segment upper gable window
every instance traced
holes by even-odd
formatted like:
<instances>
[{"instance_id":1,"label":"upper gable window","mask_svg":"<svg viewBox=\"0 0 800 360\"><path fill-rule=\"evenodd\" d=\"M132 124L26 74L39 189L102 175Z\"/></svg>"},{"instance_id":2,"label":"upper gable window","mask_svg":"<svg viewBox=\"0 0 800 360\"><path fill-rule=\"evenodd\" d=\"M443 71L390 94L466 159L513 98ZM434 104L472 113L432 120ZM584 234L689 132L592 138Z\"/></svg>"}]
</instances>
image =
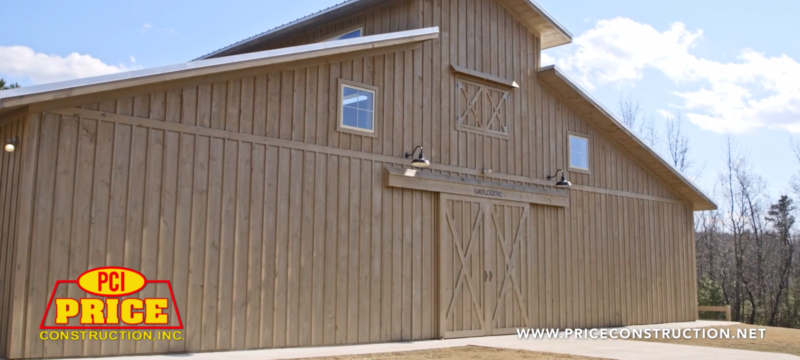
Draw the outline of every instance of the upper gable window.
<instances>
[{"instance_id":1,"label":"upper gable window","mask_svg":"<svg viewBox=\"0 0 800 360\"><path fill-rule=\"evenodd\" d=\"M588 145L589 141L587 137L572 134L568 134L569 158L569 167L572 169L587 171L589 170L589 152L588 154L589 147Z\"/></svg>"},{"instance_id":2,"label":"upper gable window","mask_svg":"<svg viewBox=\"0 0 800 360\"><path fill-rule=\"evenodd\" d=\"M339 80L339 115L338 130L363 135L374 136L375 132L375 103L377 88L364 84L360 84L344 80Z\"/></svg>"},{"instance_id":3,"label":"upper gable window","mask_svg":"<svg viewBox=\"0 0 800 360\"><path fill-rule=\"evenodd\" d=\"M342 40L346 39L357 38L363 36L363 32L361 28L351 30L344 33L333 36L322 40L323 42L327 41Z\"/></svg>"}]
</instances>

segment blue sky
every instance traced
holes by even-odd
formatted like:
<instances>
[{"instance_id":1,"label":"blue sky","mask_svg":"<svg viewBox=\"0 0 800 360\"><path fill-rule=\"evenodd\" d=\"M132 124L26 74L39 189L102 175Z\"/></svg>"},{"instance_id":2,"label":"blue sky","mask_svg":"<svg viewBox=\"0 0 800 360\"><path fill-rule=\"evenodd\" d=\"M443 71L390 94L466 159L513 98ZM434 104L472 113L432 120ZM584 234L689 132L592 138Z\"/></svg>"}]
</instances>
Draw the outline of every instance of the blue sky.
<instances>
[{"instance_id":1,"label":"blue sky","mask_svg":"<svg viewBox=\"0 0 800 360\"><path fill-rule=\"evenodd\" d=\"M710 193L719 174L726 132L730 134L754 167L768 182L769 195L774 198L788 190L788 181L800 168L790 152L790 138L800 130L800 50L794 37L800 33L800 23L791 17L800 13L800 2L764 1L756 4L751 1L644 1L536 0L539 4L572 33L576 43L545 51L547 57L614 113L622 93L640 101L644 115L651 115L665 142L664 126L670 114L683 113L695 167L690 174L703 189ZM92 1L68 2L4 1L3 29L0 33L0 77L26 86L77 77L185 62L213 50L335 4L341 0L308 0L289 2L261 1L185 1L146 1L126 2Z\"/></svg>"}]
</instances>

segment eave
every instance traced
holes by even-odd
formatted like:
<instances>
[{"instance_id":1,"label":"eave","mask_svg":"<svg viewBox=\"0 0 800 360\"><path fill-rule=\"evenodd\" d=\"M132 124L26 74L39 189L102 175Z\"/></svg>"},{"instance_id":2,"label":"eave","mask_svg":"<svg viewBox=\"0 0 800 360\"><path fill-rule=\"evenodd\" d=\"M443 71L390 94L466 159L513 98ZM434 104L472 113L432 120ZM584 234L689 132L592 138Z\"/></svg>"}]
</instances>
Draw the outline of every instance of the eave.
<instances>
[{"instance_id":1,"label":"eave","mask_svg":"<svg viewBox=\"0 0 800 360\"><path fill-rule=\"evenodd\" d=\"M717 205L696 186L662 158L622 124L608 111L595 101L584 91L562 73L554 65L539 69L538 74L538 81L579 114L596 129L602 133L629 153L654 174L668 185L687 201L692 204L693 210L697 211L717 209Z\"/></svg>"}]
</instances>

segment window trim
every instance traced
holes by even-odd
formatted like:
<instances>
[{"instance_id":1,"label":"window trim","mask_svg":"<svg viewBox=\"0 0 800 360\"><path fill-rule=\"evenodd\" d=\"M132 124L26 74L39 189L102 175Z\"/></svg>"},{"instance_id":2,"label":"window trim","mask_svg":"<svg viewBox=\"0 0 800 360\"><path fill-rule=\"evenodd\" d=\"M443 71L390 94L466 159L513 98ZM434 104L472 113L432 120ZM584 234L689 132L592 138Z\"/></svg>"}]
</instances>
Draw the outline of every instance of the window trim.
<instances>
[{"instance_id":1,"label":"window trim","mask_svg":"<svg viewBox=\"0 0 800 360\"><path fill-rule=\"evenodd\" d=\"M379 92L377 87L339 78L337 84L337 98L336 102L337 110L337 118L336 129L338 132L370 137L377 138L379 131L377 116L380 112L380 110L378 99ZM342 102L344 89L345 86L356 88L363 91L368 91L373 93L373 122L372 131L344 125L343 122L343 118L344 106Z\"/></svg>"},{"instance_id":2,"label":"window trim","mask_svg":"<svg viewBox=\"0 0 800 360\"><path fill-rule=\"evenodd\" d=\"M592 172L590 170L592 166L591 145L590 138L588 134L579 133L570 131L567 131L566 138L567 147L566 145L567 152L566 157L569 171L582 173L589 174ZM573 167L571 161L571 151L572 153L570 137L575 137L585 139L587 144L587 168Z\"/></svg>"},{"instance_id":3,"label":"window trim","mask_svg":"<svg viewBox=\"0 0 800 360\"><path fill-rule=\"evenodd\" d=\"M361 31L361 35L358 37L364 37L364 27L361 25L357 25L357 26L341 31L335 33L329 36L318 41L317 40L318 43L330 41L334 41L336 37L337 38L341 36L354 31L359 30Z\"/></svg>"}]
</instances>

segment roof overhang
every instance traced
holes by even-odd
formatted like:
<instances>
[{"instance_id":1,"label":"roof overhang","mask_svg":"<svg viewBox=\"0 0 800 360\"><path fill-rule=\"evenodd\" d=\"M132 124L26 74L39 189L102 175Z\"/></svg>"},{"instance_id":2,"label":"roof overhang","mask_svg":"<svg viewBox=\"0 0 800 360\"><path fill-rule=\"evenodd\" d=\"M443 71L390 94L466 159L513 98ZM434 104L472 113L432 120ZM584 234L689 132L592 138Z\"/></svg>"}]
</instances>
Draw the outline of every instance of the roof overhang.
<instances>
[{"instance_id":1,"label":"roof overhang","mask_svg":"<svg viewBox=\"0 0 800 360\"><path fill-rule=\"evenodd\" d=\"M53 83L0 91L0 115L6 114L24 106L36 103L162 82L171 81L224 72L249 69L353 52L412 44L437 38L440 30L436 27L383 34L291 47L179 64Z\"/></svg>"},{"instance_id":2,"label":"roof overhang","mask_svg":"<svg viewBox=\"0 0 800 360\"><path fill-rule=\"evenodd\" d=\"M569 79L554 66L550 66L539 69L538 74L538 81L544 85L575 111L582 115L586 121L624 149L659 178L666 183L687 201L691 203L694 211L711 210L717 209L717 205L688 179L668 163L617 120L615 117Z\"/></svg>"},{"instance_id":3,"label":"roof overhang","mask_svg":"<svg viewBox=\"0 0 800 360\"><path fill-rule=\"evenodd\" d=\"M570 43L572 42L572 35L540 6L532 0L499 0L499 2L505 6L513 14L529 29L540 36L540 42L542 50Z\"/></svg>"},{"instance_id":4,"label":"roof overhang","mask_svg":"<svg viewBox=\"0 0 800 360\"><path fill-rule=\"evenodd\" d=\"M308 16L299 19L230 45L200 57L195 60L202 60L242 53L295 31L311 27L325 22L329 20L339 18L381 2L385 2L389 0L348 0ZM560 24L544 11L544 9L532 0L497 0L531 31L539 35L541 40L541 49L546 49L570 43L572 39L571 34Z\"/></svg>"}]
</instances>

